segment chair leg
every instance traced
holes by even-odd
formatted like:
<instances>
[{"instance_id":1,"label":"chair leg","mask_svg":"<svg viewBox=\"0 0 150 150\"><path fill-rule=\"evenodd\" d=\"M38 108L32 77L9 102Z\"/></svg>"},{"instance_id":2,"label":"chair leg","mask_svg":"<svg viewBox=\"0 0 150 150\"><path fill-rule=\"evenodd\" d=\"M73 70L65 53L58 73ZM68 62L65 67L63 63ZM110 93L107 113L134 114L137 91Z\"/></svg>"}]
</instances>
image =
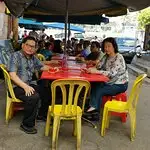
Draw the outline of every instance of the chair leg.
<instances>
[{"instance_id":1,"label":"chair leg","mask_svg":"<svg viewBox=\"0 0 150 150\"><path fill-rule=\"evenodd\" d=\"M56 143L58 140L59 131L60 127L60 121L61 121L59 116L57 128L56 139Z\"/></svg>"},{"instance_id":2,"label":"chair leg","mask_svg":"<svg viewBox=\"0 0 150 150\"><path fill-rule=\"evenodd\" d=\"M73 136L77 136L77 120L75 118L73 125Z\"/></svg>"},{"instance_id":3,"label":"chair leg","mask_svg":"<svg viewBox=\"0 0 150 150\"><path fill-rule=\"evenodd\" d=\"M106 124L106 128L109 128L109 124L110 120L111 112L107 111L107 115Z\"/></svg>"},{"instance_id":4,"label":"chair leg","mask_svg":"<svg viewBox=\"0 0 150 150\"><path fill-rule=\"evenodd\" d=\"M7 125L10 118L11 120L11 112L9 112L13 110L11 110L12 108L11 109L12 105L12 101L7 98L6 107L6 117L5 115L6 119L5 117L6 121L5 119L6 123Z\"/></svg>"},{"instance_id":5,"label":"chair leg","mask_svg":"<svg viewBox=\"0 0 150 150\"><path fill-rule=\"evenodd\" d=\"M12 117L14 116L14 103L12 102L10 107L9 116L9 120L13 118Z\"/></svg>"},{"instance_id":6,"label":"chair leg","mask_svg":"<svg viewBox=\"0 0 150 150\"><path fill-rule=\"evenodd\" d=\"M134 138L136 135L136 115L135 113L134 120Z\"/></svg>"},{"instance_id":7,"label":"chair leg","mask_svg":"<svg viewBox=\"0 0 150 150\"><path fill-rule=\"evenodd\" d=\"M127 113L123 113L121 116L121 119L122 123L125 123L127 118Z\"/></svg>"},{"instance_id":8,"label":"chair leg","mask_svg":"<svg viewBox=\"0 0 150 150\"><path fill-rule=\"evenodd\" d=\"M81 148L81 116L77 116L77 150L80 150Z\"/></svg>"},{"instance_id":9,"label":"chair leg","mask_svg":"<svg viewBox=\"0 0 150 150\"><path fill-rule=\"evenodd\" d=\"M130 117L131 131L131 141L134 141L135 133L135 117L134 112L130 112Z\"/></svg>"},{"instance_id":10,"label":"chair leg","mask_svg":"<svg viewBox=\"0 0 150 150\"><path fill-rule=\"evenodd\" d=\"M106 121L107 117L107 112L108 114L107 109L108 108L104 107L103 116L101 128L101 136L104 136L105 134L106 123L107 119Z\"/></svg>"},{"instance_id":11,"label":"chair leg","mask_svg":"<svg viewBox=\"0 0 150 150\"><path fill-rule=\"evenodd\" d=\"M59 130L60 118L59 116L54 116L53 128L52 141L52 150L56 150L58 137Z\"/></svg>"},{"instance_id":12,"label":"chair leg","mask_svg":"<svg viewBox=\"0 0 150 150\"><path fill-rule=\"evenodd\" d=\"M109 118L110 120L109 116L110 118L108 108L106 106L106 112L105 116L106 114L105 118L104 127L104 133L106 129L107 128L109 127Z\"/></svg>"},{"instance_id":13,"label":"chair leg","mask_svg":"<svg viewBox=\"0 0 150 150\"><path fill-rule=\"evenodd\" d=\"M134 140L136 133L136 112L133 112L132 120L131 129L132 127L131 131L132 129L131 141L135 141Z\"/></svg>"},{"instance_id":14,"label":"chair leg","mask_svg":"<svg viewBox=\"0 0 150 150\"><path fill-rule=\"evenodd\" d=\"M51 117L51 113L49 109L48 111L46 123L45 130L45 136L48 136L49 134L50 129Z\"/></svg>"}]
</instances>

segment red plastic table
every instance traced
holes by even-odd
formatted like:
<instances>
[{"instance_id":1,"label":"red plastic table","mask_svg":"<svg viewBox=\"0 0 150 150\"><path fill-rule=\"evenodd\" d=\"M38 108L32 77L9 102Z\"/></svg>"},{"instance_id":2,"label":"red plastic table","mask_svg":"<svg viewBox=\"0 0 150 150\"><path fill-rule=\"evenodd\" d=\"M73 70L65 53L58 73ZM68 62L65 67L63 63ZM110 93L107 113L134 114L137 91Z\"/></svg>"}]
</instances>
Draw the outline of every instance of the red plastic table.
<instances>
[{"instance_id":1,"label":"red plastic table","mask_svg":"<svg viewBox=\"0 0 150 150\"><path fill-rule=\"evenodd\" d=\"M44 71L42 72L41 79L46 79L51 80L67 78L74 78L83 79L87 80L91 82L106 82L110 79L109 78L101 74L90 74L82 72L81 69L86 67L85 64L76 63L75 61L68 61L67 66L67 68L62 68L60 64L56 65L58 64L53 64L49 65L53 67L58 67L59 68L59 71L58 72Z\"/></svg>"}]
</instances>

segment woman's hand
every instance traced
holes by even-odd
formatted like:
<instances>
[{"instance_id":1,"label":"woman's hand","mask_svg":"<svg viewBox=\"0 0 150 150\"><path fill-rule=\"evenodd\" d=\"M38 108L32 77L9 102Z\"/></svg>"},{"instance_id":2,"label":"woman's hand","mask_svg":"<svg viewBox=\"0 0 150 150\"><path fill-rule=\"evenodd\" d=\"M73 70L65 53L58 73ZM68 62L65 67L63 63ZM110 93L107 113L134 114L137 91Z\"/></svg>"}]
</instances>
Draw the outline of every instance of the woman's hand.
<instances>
[{"instance_id":1,"label":"woman's hand","mask_svg":"<svg viewBox=\"0 0 150 150\"><path fill-rule=\"evenodd\" d=\"M95 61L91 60L87 60L86 62L87 68L94 67L96 64L96 59Z\"/></svg>"},{"instance_id":2,"label":"woman's hand","mask_svg":"<svg viewBox=\"0 0 150 150\"><path fill-rule=\"evenodd\" d=\"M84 57L76 57L76 59L75 57L76 61L80 61L84 62L85 61Z\"/></svg>"},{"instance_id":3,"label":"woman's hand","mask_svg":"<svg viewBox=\"0 0 150 150\"><path fill-rule=\"evenodd\" d=\"M86 71L87 73L96 74L101 74L99 73L101 72L94 67L90 67L92 68L88 68Z\"/></svg>"}]
</instances>

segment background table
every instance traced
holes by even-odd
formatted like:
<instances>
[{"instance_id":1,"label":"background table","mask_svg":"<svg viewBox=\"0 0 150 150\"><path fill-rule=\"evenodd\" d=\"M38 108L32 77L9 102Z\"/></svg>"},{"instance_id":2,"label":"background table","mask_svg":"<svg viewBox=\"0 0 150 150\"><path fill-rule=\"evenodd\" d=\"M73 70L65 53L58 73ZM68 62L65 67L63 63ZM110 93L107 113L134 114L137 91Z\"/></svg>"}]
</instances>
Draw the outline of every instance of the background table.
<instances>
[{"instance_id":1,"label":"background table","mask_svg":"<svg viewBox=\"0 0 150 150\"><path fill-rule=\"evenodd\" d=\"M64 55L65 54L58 54L60 55L56 55L51 58L51 60L62 60ZM67 60L75 60L75 57L73 56L67 56Z\"/></svg>"}]
</instances>

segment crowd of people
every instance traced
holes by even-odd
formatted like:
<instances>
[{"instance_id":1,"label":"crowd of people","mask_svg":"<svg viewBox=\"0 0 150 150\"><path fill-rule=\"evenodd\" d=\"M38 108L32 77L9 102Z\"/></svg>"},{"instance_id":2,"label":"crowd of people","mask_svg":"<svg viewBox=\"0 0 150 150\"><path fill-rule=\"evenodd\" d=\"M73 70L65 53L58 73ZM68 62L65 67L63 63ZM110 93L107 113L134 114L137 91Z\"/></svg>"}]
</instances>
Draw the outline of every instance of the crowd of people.
<instances>
[{"instance_id":1,"label":"crowd of people","mask_svg":"<svg viewBox=\"0 0 150 150\"><path fill-rule=\"evenodd\" d=\"M50 104L49 91L45 85L46 82L41 80L36 84L32 82L35 71L45 70L49 70L51 68L45 63L40 61L36 56L37 53L44 55L48 63L50 61L52 56L58 53L60 54L64 52L64 48L66 48L66 52L70 55L76 57L76 61L82 62L87 64L87 68L83 70L88 73L95 74L103 74L110 78L109 82L105 83L91 83L91 91L89 104L86 110L83 115L88 119L99 111L103 96L108 95L112 96L126 91L128 86L128 73L126 65L123 57L118 51L118 47L115 39L111 37L104 39L102 43L95 41L90 42L90 41L82 39L79 41L73 38L67 41L65 46L65 40L56 40L51 36L46 35L43 30L41 35L36 34L34 30L23 38L20 50L13 53L10 57L6 66L9 73L14 86L14 92L17 98L21 99L24 103L24 114L22 122L20 126L21 130L27 133L32 134L38 133L35 127L35 120L45 120L46 118L48 107Z\"/></svg>"}]
</instances>

